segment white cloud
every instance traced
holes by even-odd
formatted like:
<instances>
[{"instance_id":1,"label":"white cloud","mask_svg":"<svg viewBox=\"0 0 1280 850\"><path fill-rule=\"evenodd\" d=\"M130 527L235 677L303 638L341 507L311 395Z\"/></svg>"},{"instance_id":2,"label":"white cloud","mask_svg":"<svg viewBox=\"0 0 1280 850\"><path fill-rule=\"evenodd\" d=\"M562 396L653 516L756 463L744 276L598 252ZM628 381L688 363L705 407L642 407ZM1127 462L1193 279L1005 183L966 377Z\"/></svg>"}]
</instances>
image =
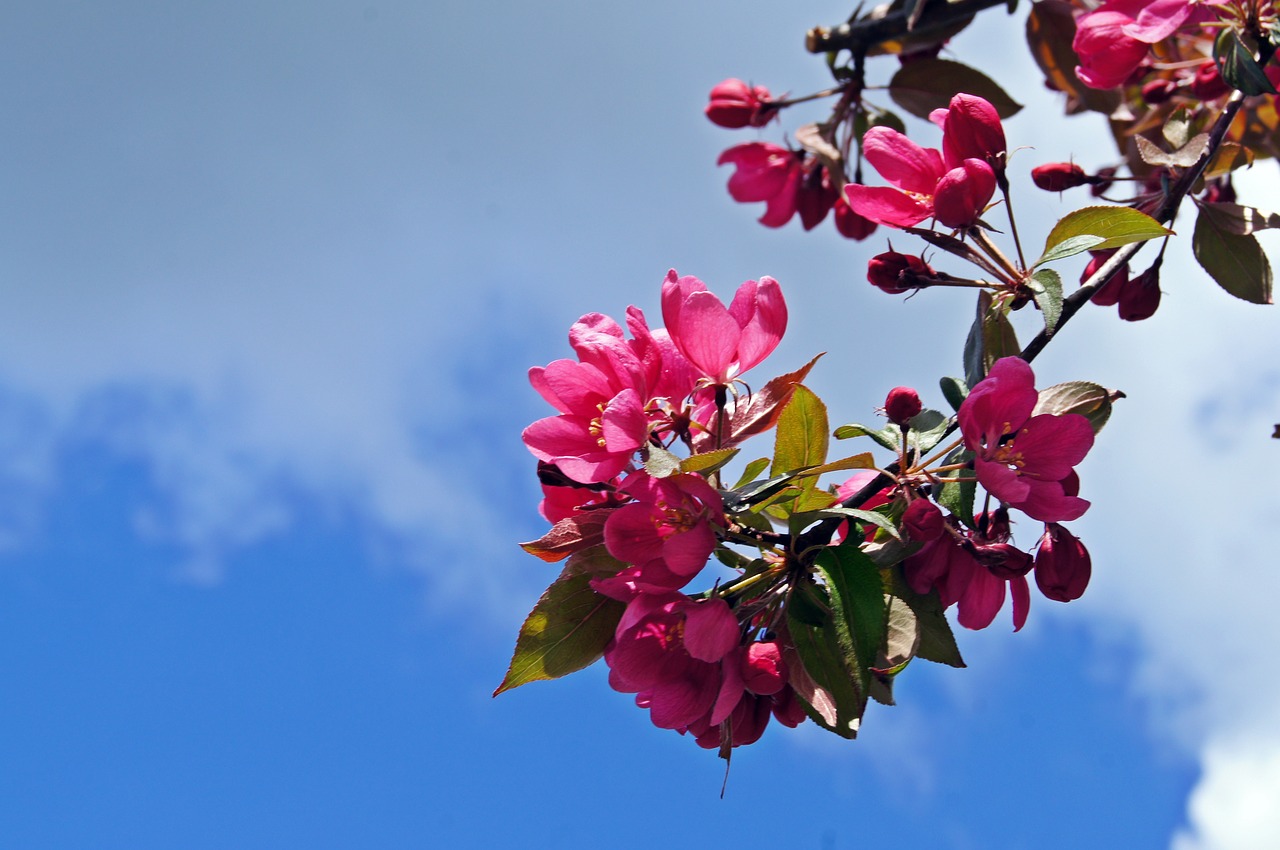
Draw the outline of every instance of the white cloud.
<instances>
[{"instance_id":1,"label":"white cloud","mask_svg":"<svg viewBox=\"0 0 1280 850\"><path fill-rule=\"evenodd\" d=\"M1280 845L1280 808L1275 804L1280 797L1280 741L1273 729L1233 741L1210 740L1201 755L1204 774L1191 795L1188 806L1191 829L1180 832L1174 839L1173 850L1270 850Z\"/></svg>"}]
</instances>

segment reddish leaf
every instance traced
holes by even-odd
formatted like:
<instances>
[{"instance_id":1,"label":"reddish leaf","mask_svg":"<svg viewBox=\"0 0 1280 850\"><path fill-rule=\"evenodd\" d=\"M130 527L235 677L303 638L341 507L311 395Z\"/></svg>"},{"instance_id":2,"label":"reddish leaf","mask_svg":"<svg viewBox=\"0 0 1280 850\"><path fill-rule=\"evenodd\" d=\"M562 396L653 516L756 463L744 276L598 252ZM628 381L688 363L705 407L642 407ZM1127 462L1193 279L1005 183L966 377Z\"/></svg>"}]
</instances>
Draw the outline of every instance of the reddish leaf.
<instances>
[{"instance_id":1,"label":"reddish leaf","mask_svg":"<svg viewBox=\"0 0 1280 850\"><path fill-rule=\"evenodd\" d=\"M519 545L527 552L547 562L557 562L577 551L603 542L603 526L612 509L608 508L585 512L559 521L541 538Z\"/></svg>"}]
</instances>

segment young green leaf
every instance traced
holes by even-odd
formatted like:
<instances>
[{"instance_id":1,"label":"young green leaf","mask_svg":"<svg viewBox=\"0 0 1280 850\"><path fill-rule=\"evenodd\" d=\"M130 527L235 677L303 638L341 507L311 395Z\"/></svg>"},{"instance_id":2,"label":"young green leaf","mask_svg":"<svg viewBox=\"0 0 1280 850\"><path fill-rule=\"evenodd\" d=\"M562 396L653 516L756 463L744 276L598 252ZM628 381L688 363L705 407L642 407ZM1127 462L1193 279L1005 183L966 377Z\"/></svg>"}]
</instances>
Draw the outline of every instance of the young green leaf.
<instances>
[{"instance_id":1,"label":"young green leaf","mask_svg":"<svg viewBox=\"0 0 1280 850\"><path fill-rule=\"evenodd\" d=\"M693 455L679 462L679 472L698 472L705 475L719 470L736 456L740 450L735 448L726 448Z\"/></svg>"},{"instance_id":2,"label":"young green leaf","mask_svg":"<svg viewBox=\"0 0 1280 850\"><path fill-rule=\"evenodd\" d=\"M1043 314L1047 331L1052 332L1056 326L1062 312L1063 290L1061 279L1056 271L1049 269L1040 269L1033 274L1027 285L1032 289L1035 302Z\"/></svg>"},{"instance_id":3,"label":"young green leaf","mask_svg":"<svg viewBox=\"0 0 1280 850\"><path fill-rule=\"evenodd\" d=\"M1218 63L1222 79L1232 88L1242 92L1247 96L1263 94L1277 94L1277 91L1258 64L1251 49L1243 43L1238 33L1234 28L1228 27L1223 29L1215 41L1213 51L1214 58Z\"/></svg>"},{"instance_id":4,"label":"young green leaf","mask_svg":"<svg viewBox=\"0 0 1280 850\"><path fill-rule=\"evenodd\" d=\"M734 484L734 489L740 489L746 484L752 481L768 467L770 462L769 458L758 458L748 464L739 480Z\"/></svg>"},{"instance_id":5,"label":"young green leaf","mask_svg":"<svg viewBox=\"0 0 1280 850\"><path fill-rule=\"evenodd\" d=\"M825 405L812 391L802 385L797 385L790 400L783 409L778 421L775 438L775 450L771 473L775 475L794 471L804 467L820 465L825 461L828 447L829 424Z\"/></svg>"},{"instance_id":6,"label":"young green leaf","mask_svg":"<svg viewBox=\"0 0 1280 850\"><path fill-rule=\"evenodd\" d=\"M941 483L935 495L937 503L950 511L966 525L972 527L974 520L974 505L976 494L976 486L972 471L961 469L940 476ZM974 453L960 446L945 458L944 465L967 463L973 460ZM963 481L954 480L961 477L968 479Z\"/></svg>"},{"instance_id":7,"label":"young green leaf","mask_svg":"<svg viewBox=\"0 0 1280 850\"><path fill-rule=\"evenodd\" d=\"M849 439L861 436L867 436L883 447L896 452L900 443L900 430L896 428L875 429L861 424L854 423L842 426L835 430L834 437L839 440Z\"/></svg>"},{"instance_id":8,"label":"young green leaf","mask_svg":"<svg viewBox=\"0 0 1280 850\"><path fill-rule=\"evenodd\" d=\"M1238 298L1255 304L1272 304L1272 271L1268 260L1255 236L1238 234L1223 226L1216 211L1206 206L1199 209L1192 241L1193 252L1198 262L1223 289Z\"/></svg>"},{"instance_id":9,"label":"young green leaf","mask_svg":"<svg viewBox=\"0 0 1280 850\"><path fill-rule=\"evenodd\" d=\"M493 696L533 681L558 678L586 667L598 660L612 637L626 606L622 603L599 594L589 586L590 573L558 578L541 597L521 628L507 673Z\"/></svg>"},{"instance_id":10,"label":"young green leaf","mask_svg":"<svg viewBox=\"0 0 1280 850\"><path fill-rule=\"evenodd\" d=\"M832 610L832 621L838 644L845 652L846 664L856 676L864 691L867 686L870 668L874 667L883 636L887 614L879 568L854 544L848 543L819 552L814 564L826 583Z\"/></svg>"},{"instance_id":11,"label":"young green leaf","mask_svg":"<svg viewBox=\"0 0 1280 850\"><path fill-rule=\"evenodd\" d=\"M1088 234L1068 238L1043 254L1036 262L1036 267L1081 253L1091 249L1105 241L1104 237Z\"/></svg>"},{"instance_id":12,"label":"young green leaf","mask_svg":"<svg viewBox=\"0 0 1280 850\"><path fill-rule=\"evenodd\" d=\"M942 377L938 383L945 399L952 408L957 411L969 392L969 387L961 379L953 377Z\"/></svg>"},{"instance_id":13,"label":"young green leaf","mask_svg":"<svg viewBox=\"0 0 1280 850\"><path fill-rule=\"evenodd\" d=\"M1076 210L1068 214L1056 223L1047 238L1042 257L1069 239L1086 235L1101 237L1103 241L1091 246L1089 250L1102 250L1173 234L1149 216L1133 208L1114 206L1093 206Z\"/></svg>"}]
</instances>

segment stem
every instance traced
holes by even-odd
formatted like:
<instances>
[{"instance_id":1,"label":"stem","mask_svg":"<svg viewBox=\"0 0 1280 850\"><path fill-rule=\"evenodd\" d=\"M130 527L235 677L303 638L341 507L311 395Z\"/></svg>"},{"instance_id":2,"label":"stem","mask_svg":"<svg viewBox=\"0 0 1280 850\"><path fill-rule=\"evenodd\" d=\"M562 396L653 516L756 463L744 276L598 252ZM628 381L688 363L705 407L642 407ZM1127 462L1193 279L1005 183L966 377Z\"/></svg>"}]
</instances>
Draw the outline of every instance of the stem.
<instances>
[{"instance_id":1,"label":"stem","mask_svg":"<svg viewBox=\"0 0 1280 850\"><path fill-rule=\"evenodd\" d=\"M979 246L993 261L999 265L1010 283L1015 284L1022 279L1022 274L991 240L984 230L979 227L969 228L968 233L975 244Z\"/></svg>"},{"instance_id":2,"label":"stem","mask_svg":"<svg viewBox=\"0 0 1280 850\"><path fill-rule=\"evenodd\" d=\"M831 28L819 26L810 29L806 35L806 49L812 53L822 53L847 49L856 54L878 44L912 33L925 35L965 19L985 9L1006 4L1006 0L958 0L932 5L924 18L912 29L908 13L904 9L890 10L889 4L877 7L860 19L843 23Z\"/></svg>"},{"instance_id":3,"label":"stem","mask_svg":"<svg viewBox=\"0 0 1280 850\"><path fill-rule=\"evenodd\" d=\"M1018 258L1019 268L1025 270L1027 266L1014 215L1012 211L1010 188L1007 176L1002 164L997 174L997 180L1004 199L1008 219Z\"/></svg>"}]
</instances>

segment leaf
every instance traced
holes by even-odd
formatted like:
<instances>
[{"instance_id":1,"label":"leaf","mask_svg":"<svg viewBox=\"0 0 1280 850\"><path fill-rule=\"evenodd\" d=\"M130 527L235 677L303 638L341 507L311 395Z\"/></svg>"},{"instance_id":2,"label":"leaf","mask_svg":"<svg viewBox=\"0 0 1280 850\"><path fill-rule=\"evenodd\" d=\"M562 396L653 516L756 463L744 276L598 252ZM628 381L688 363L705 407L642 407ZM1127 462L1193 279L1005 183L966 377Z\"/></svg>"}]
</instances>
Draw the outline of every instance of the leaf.
<instances>
[{"instance_id":1,"label":"leaf","mask_svg":"<svg viewBox=\"0 0 1280 850\"><path fill-rule=\"evenodd\" d=\"M938 108L946 108L954 95L961 93L976 95L989 101L1002 119L1009 119L1022 108L993 80L978 70L951 60L934 58L915 60L900 67L889 83L889 96L904 110L920 118L928 119L930 112Z\"/></svg>"},{"instance_id":2,"label":"leaf","mask_svg":"<svg viewBox=\"0 0 1280 850\"><path fill-rule=\"evenodd\" d=\"M870 669L874 666L884 631L887 612L879 569L855 544L847 543L840 546L825 548L815 559L814 565L825 581L831 602L832 620L838 644L846 654L846 664L865 690Z\"/></svg>"},{"instance_id":3,"label":"leaf","mask_svg":"<svg viewBox=\"0 0 1280 850\"><path fill-rule=\"evenodd\" d=\"M822 464L827 455L829 426L825 404L811 391L802 385L797 385L790 400L783 409L779 418L775 438L775 449L771 473L775 475Z\"/></svg>"},{"instance_id":4,"label":"leaf","mask_svg":"<svg viewBox=\"0 0 1280 850\"><path fill-rule=\"evenodd\" d=\"M1218 202L1214 203L1199 203L1200 215L1209 215L1217 228L1236 235L1246 235L1262 230L1280 227L1280 215L1233 203Z\"/></svg>"},{"instance_id":5,"label":"leaf","mask_svg":"<svg viewBox=\"0 0 1280 850\"><path fill-rule=\"evenodd\" d=\"M967 383L971 386L975 385L985 377L996 360L1008 356L1017 356L1020 351L1015 332L1003 308L995 305L989 292L983 289L978 295L976 316L965 345L964 356Z\"/></svg>"},{"instance_id":6,"label":"leaf","mask_svg":"<svg viewBox=\"0 0 1280 850\"><path fill-rule=\"evenodd\" d=\"M958 668L966 667L960 653L937 592L933 591L927 594L916 593L906 582L900 567L891 570L888 590L895 597L904 601L915 615L920 638L915 651L915 657Z\"/></svg>"},{"instance_id":7,"label":"leaf","mask_svg":"<svg viewBox=\"0 0 1280 850\"><path fill-rule=\"evenodd\" d=\"M1134 136L1142 161L1154 166L1167 166L1185 168L1194 165L1209 148L1209 133L1200 133L1184 145L1171 152L1165 152L1145 137Z\"/></svg>"},{"instance_id":8,"label":"leaf","mask_svg":"<svg viewBox=\"0 0 1280 850\"><path fill-rule=\"evenodd\" d=\"M1272 304L1272 273L1267 257L1253 234L1240 235L1223 226L1213 210L1206 211L1207 206L1200 208L1193 235L1192 248L1197 261L1222 288L1236 297L1252 303Z\"/></svg>"},{"instance_id":9,"label":"leaf","mask_svg":"<svg viewBox=\"0 0 1280 850\"><path fill-rule=\"evenodd\" d=\"M1096 90L1085 85L1076 77L1075 68L1082 63L1072 47L1076 30L1074 6L1064 0L1040 0L1032 4L1026 26L1026 36L1030 52L1054 90L1066 93L1068 97L1068 113L1073 114L1085 109L1110 116L1121 103L1121 94L1115 90Z\"/></svg>"},{"instance_id":10,"label":"leaf","mask_svg":"<svg viewBox=\"0 0 1280 850\"><path fill-rule=\"evenodd\" d=\"M681 470L681 459L670 451L662 447L650 444L645 447L646 451L644 466L646 472L654 478L663 478L671 476Z\"/></svg>"},{"instance_id":11,"label":"leaf","mask_svg":"<svg viewBox=\"0 0 1280 850\"><path fill-rule=\"evenodd\" d=\"M874 525L885 530L892 538L901 539L899 531L891 519L884 515L875 511L843 507L838 505L833 505L822 509L794 515L792 519L802 529L815 522L825 519L839 517L851 518L856 520Z\"/></svg>"},{"instance_id":12,"label":"leaf","mask_svg":"<svg viewBox=\"0 0 1280 850\"><path fill-rule=\"evenodd\" d=\"M829 610L822 612L822 625L813 625L801 618L801 613L814 614L815 608L787 604L787 628L794 651L787 650L784 655L790 671L789 683L806 708L816 724L843 737L852 739L856 737L866 702L865 692L860 686L858 680L846 666L844 653L838 645ZM793 601L799 591L798 587L791 597Z\"/></svg>"},{"instance_id":13,"label":"leaf","mask_svg":"<svg viewBox=\"0 0 1280 850\"><path fill-rule=\"evenodd\" d=\"M580 574L557 579L541 597L521 628L511 662L503 681L494 692L494 696L533 681L558 678L586 667L598 660L611 639L626 607L623 603L601 595L589 586L590 574Z\"/></svg>"},{"instance_id":14,"label":"leaf","mask_svg":"<svg viewBox=\"0 0 1280 850\"><path fill-rule=\"evenodd\" d=\"M753 481L756 477L768 467L770 462L768 458L758 458L748 464L741 476L734 486L734 490L739 489L749 482Z\"/></svg>"},{"instance_id":15,"label":"leaf","mask_svg":"<svg viewBox=\"0 0 1280 850\"><path fill-rule=\"evenodd\" d=\"M1039 266L1075 255L1091 249L1105 241L1104 237L1092 235L1080 235L1065 240L1044 254L1036 261L1035 266Z\"/></svg>"},{"instance_id":16,"label":"leaf","mask_svg":"<svg viewBox=\"0 0 1280 850\"><path fill-rule=\"evenodd\" d=\"M1054 385L1041 390L1032 415L1049 414L1080 414L1087 418L1095 434L1101 430L1111 416L1113 393L1098 384L1084 381L1072 381ZM1123 397L1123 394L1115 394L1114 397Z\"/></svg>"},{"instance_id":17,"label":"leaf","mask_svg":"<svg viewBox=\"0 0 1280 850\"><path fill-rule=\"evenodd\" d=\"M944 397L956 412L969 393L969 389L965 382L958 378L952 377L944 377L939 380L940 388Z\"/></svg>"},{"instance_id":18,"label":"leaf","mask_svg":"<svg viewBox=\"0 0 1280 850\"><path fill-rule=\"evenodd\" d=\"M737 455L740 450L735 448L727 448L696 454L680 461L679 468L680 472L698 472L704 474L709 474L720 469Z\"/></svg>"},{"instance_id":19,"label":"leaf","mask_svg":"<svg viewBox=\"0 0 1280 850\"><path fill-rule=\"evenodd\" d=\"M1162 134L1166 142L1174 149L1180 148L1186 144L1189 138L1190 128L1189 110L1184 106L1180 106L1167 118L1162 130Z\"/></svg>"},{"instance_id":20,"label":"leaf","mask_svg":"<svg viewBox=\"0 0 1280 850\"><path fill-rule=\"evenodd\" d=\"M609 508L582 512L556 522L544 536L534 541L518 544L527 552L549 563L562 560L574 552L603 542L603 529L606 519L613 509Z\"/></svg>"},{"instance_id":21,"label":"leaf","mask_svg":"<svg viewBox=\"0 0 1280 850\"><path fill-rule=\"evenodd\" d=\"M939 411L926 409L911 419L909 423L917 451L922 455L926 454L934 448L946 434L952 425L952 419Z\"/></svg>"},{"instance_id":22,"label":"leaf","mask_svg":"<svg viewBox=\"0 0 1280 850\"><path fill-rule=\"evenodd\" d=\"M731 413L729 430L732 436L726 441L731 445L735 445L754 435L762 433L774 427L783 408L790 399L795 389L804 379L822 355L818 355L800 369L772 379L761 389L749 395L745 404L735 404Z\"/></svg>"},{"instance_id":23,"label":"leaf","mask_svg":"<svg viewBox=\"0 0 1280 850\"><path fill-rule=\"evenodd\" d=\"M1254 158L1252 149L1233 142L1228 141L1222 143L1210 160L1203 173L1203 179L1209 180L1224 176L1237 168L1252 165Z\"/></svg>"},{"instance_id":24,"label":"leaf","mask_svg":"<svg viewBox=\"0 0 1280 850\"><path fill-rule=\"evenodd\" d=\"M609 577L614 576L628 565L624 562L610 555L605 545L601 543L578 551L569 556L561 573L561 578L577 575L585 574L595 577Z\"/></svg>"},{"instance_id":25,"label":"leaf","mask_svg":"<svg viewBox=\"0 0 1280 850\"><path fill-rule=\"evenodd\" d=\"M1062 312L1063 290L1061 279L1056 271L1049 269L1041 269L1033 274L1028 284L1032 289L1035 302L1043 314L1046 328L1050 333L1055 329Z\"/></svg>"},{"instance_id":26,"label":"leaf","mask_svg":"<svg viewBox=\"0 0 1280 850\"><path fill-rule=\"evenodd\" d=\"M972 471L963 469L940 476L941 483L934 496L937 503L950 511L966 525L972 527L974 520L974 504L976 493L976 483L973 479ZM959 446L955 451L951 452L944 461L944 465L971 462L974 457L973 452ZM951 480L962 476L970 480L964 481Z\"/></svg>"},{"instance_id":27,"label":"leaf","mask_svg":"<svg viewBox=\"0 0 1280 850\"><path fill-rule=\"evenodd\" d=\"M889 596L887 600L887 611L886 634L883 654L881 659L882 667L899 668L911 660L915 655L921 639L921 632L918 618L907 602L897 597Z\"/></svg>"},{"instance_id":28,"label":"leaf","mask_svg":"<svg viewBox=\"0 0 1280 850\"><path fill-rule=\"evenodd\" d=\"M1263 94L1277 94L1277 91L1260 67L1250 48L1243 43L1237 31L1229 27L1223 29L1215 41L1213 51L1214 58L1218 63L1222 79L1232 88L1242 92L1247 96Z\"/></svg>"},{"instance_id":29,"label":"leaf","mask_svg":"<svg viewBox=\"0 0 1280 850\"><path fill-rule=\"evenodd\" d=\"M861 424L853 423L841 426L835 430L834 437L839 440L849 439L861 436L869 436L877 443L883 447L893 451L898 451L901 432L896 428L875 429Z\"/></svg>"},{"instance_id":30,"label":"leaf","mask_svg":"<svg viewBox=\"0 0 1280 850\"><path fill-rule=\"evenodd\" d=\"M1103 241L1092 246L1092 250L1102 250L1173 234L1172 231L1162 226L1151 217L1133 208L1114 206L1090 206L1073 211L1057 222L1048 236L1042 256L1067 240L1077 236L1088 235L1101 237Z\"/></svg>"},{"instance_id":31,"label":"leaf","mask_svg":"<svg viewBox=\"0 0 1280 850\"><path fill-rule=\"evenodd\" d=\"M822 475L830 472L845 471L857 469L870 469L875 468L874 456L868 452L864 452L800 471L802 472L796 478Z\"/></svg>"}]
</instances>

